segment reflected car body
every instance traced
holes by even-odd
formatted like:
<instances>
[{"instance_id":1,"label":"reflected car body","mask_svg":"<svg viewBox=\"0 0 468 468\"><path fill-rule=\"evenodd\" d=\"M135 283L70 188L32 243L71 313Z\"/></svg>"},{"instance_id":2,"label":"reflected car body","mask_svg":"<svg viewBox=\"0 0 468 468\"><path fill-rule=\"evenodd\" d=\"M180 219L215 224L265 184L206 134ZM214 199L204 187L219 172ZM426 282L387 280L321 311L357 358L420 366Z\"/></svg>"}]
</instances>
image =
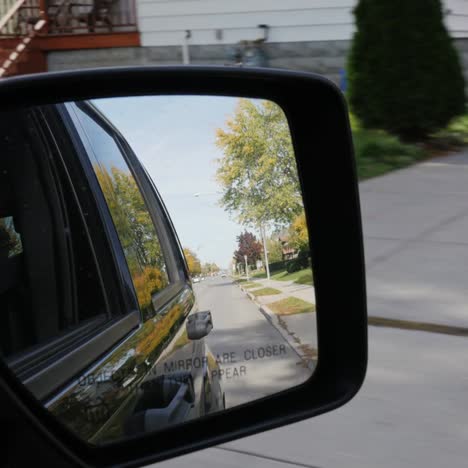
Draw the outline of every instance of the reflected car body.
<instances>
[{"instance_id":1,"label":"reflected car body","mask_svg":"<svg viewBox=\"0 0 468 468\"><path fill-rule=\"evenodd\" d=\"M28 171L36 182L47 175L49 183L36 188L48 203L36 202L34 215L35 229L50 235L40 247L45 250L48 241L51 246L50 256L59 258L65 265L60 276L42 266L47 281L62 291L66 282L75 299L65 306L60 304L63 294L57 300L57 314L70 308L77 324L63 325L64 317L57 317L61 328L41 341L38 333L31 337L12 338L11 343L2 344L2 350L14 372L59 420L82 439L99 444L199 417L224 408L225 404L218 363L203 339L189 340L185 325L188 316L198 312L185 259L167 211L153 183L126 141L114 126L89 102L51 105L17 113L16 118L4 123L1 130L14 144L0 162L5 165L13 192L21 193L22 179ZM38 246L28 239L25 223L32 217L31 213L18 213L18 205L8 204L5 198L0 205L3 215L22 222L17 234L21 239L22 249L10 255L16 265L27 265L31 257L38 254ZM35 279L26 267L11 285L11 292L21 291ZM137 234L143 231L150 242L138 251ZM5 304L9 311L24 313L18 301ZM23 159L19 156L25 144L36 150ZM129 201L137 199L139 212L132 213ZM104 265L97 264L95 252L109 261ZM4 329L14 329L18 324L6 322ZM63 242L55 242L60 233L66 233ZM47 150L52 157L47 162L42 159ZM115 198L127 193L132 194L127 199ZM59 196L67 193L66 204ZM50 307L50 321L55 316ZM66 227L58 224L67 219ZM30 278L23 283L22 276Z\"/></svg>"}]
</instances>

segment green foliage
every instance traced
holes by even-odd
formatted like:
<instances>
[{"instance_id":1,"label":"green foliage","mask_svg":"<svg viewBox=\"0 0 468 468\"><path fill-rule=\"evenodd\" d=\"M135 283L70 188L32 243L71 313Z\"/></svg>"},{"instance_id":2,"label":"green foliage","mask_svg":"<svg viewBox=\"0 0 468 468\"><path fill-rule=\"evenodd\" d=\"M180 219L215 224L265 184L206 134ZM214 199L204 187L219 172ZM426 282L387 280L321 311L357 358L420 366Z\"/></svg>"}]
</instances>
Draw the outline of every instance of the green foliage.
<instances>
[{"instance_id":1,"label":"green foliage","mask_svg":"<svg viewBox=\"0 0 468 468\"><path fill-rule=\"evenodd\" d=\"M463 116L456 117L449 123L447 127L434 134L433 137L435 140L442 139L446 140L450 144L457 146L462 146L468 144L468 114L464 114Z\"/></svg>"},{"instance_id":2,"label":"green foliage","mask_svg":"<svg viewBox=\"0 0 468 468\"><path fill-rule=\"evenodd\" d=\"M383 131L369 130L356 130L353 134L355 153L358 175L359 179L364 179L377 176L382 175L389 171L406 167L424 158L426 154L423 149L413 144L404 144L398 138Z\"/></svg>"},{"instance_id":3,"label":"green foliage","mask_svg":"<svg viewBox=\"0 0 468 468\"><path fill-rule=\"evenodd\" d=\"M304 268L301 266L301 262L300 260L296 258L297 259L293 259L286 262L286 271L289 273L293 273L299 271Z\"/></svg>"},{"instance_id":4,"label":"green foliage","mask_svg":"<svg viewBox=\"0 0 468 468\"><path fill-rule=\"evenodd\" d=\"M446 125L453 117L464 113L464 80L458 57L442 19L441 0L360 0L354 12L357 26L348 60L348 92L351 108L365 128L382 128L407 140L423 139L429 134Z\"/></svg>"},{"instance_id":5,"label":"green foliage","mask_svg":"<svg viewBox=\"0 0 468 468\"><path fill-rule=\"evenodd\" d=\"M286 268L286 261L282 261L284 260L280 261L269 263L269 267L270 273L283 270Z\"/></svg>"},{"instance_id":6,"label":"green foliage","mask_svg":"<svg viewBox=\"0 0 468 468\"><path fill-rule=\"evenodd\" d=\"M225 155L218 160L217 178L223 189L221 204L225 209L234 215L241 224L255 228L261 224L288 225L302 209L302 197L297 173L295 157L288 124L284 114L279 106L269 101L264 101L258 105L247 99L240 99L234 116L226 122L227 130L218 129L216 143Z\"/></svg>"},{"instance_id":7,"label":"green foliage","mask_svg":"<svg viewBox=\"0 0 468 468\"><path fill-rule=\"evenodd\" d=\"M132 175L116 168L111 169L113 180L114 191L117 197L117 201L119 205L119 211L125 212L126 222L126 227L130 229L132 245L139 257L141 265L145 266L152 265L157 265L162 269L164 265L164 258L154 225L140 191Z\"/></svg>"},{"instance_id":8,"label":"green foliage","mask_svg":"<svg viewBox=\"0 0 468 468\"><path fill-rule=\"evenodd\" d=\"M302 269L305 268L307 268L309 265L310 252L307 248L307 250L301 250L299 251L297 259Z\"/></svg>"},{"instance_id":9,"label":"green foliage","mask_svg":"<svg viewBox=\"0 0 468 468\"><path fill-rule=\"evenodd\" d=\"M268 259L270 263L270 264L276 262L281 262L283 259L282 247L282 243L279 240L271 238L269 238L266 240L268 255Z\"/></svg>"}]
</instances>

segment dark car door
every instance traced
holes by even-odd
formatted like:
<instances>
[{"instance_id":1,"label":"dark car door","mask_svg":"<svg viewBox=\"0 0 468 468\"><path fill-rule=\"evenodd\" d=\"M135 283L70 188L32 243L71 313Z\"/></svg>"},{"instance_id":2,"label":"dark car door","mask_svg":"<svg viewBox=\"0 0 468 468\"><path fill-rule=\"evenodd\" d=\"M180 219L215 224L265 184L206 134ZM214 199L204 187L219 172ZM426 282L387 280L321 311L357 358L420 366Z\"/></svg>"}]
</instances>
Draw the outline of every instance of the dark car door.
<instances>
[{"instance_id":1,"label":"dark car door","mask_svg":"<svg viewBox=\"0 0 468 468\"><path fill-rule=\"evenodd\" d=\"M41 164L41 156L47 155L49 179L40 185L56 193L43 197L57 205L54 210L42 208L40 224L58 232L41 234L64 264L33 266L27 282L35 288L38 280L56 289L46 296L56 298L58 303L71 296L77 304L69 309L83 316L83 325L50 328L48 319L37 327L44 335L43 339L31 342L36 348L31 352L15 344L9 349L11 367L20 375L35 395L67 426L85 440L98 443L115 439L126 433L136 433L201 415L212 402L206 403L209 371L217 365L209 356L203 340L189 340L184 326L186 317L195 310L195 301L183 256L173 229L156 191L124 139L92 106L86 103L71 103L66 105L50 106L25 117L30 124L26 133L35 133L34 151L41 147L41 154L34 157L35 164ZM25 249L24 260L35 259L41 247L30 240L23 220L17 223ZM42 221L49 211L54 211L49 223ZM57 339L65 343L57 354ZM25 219L24 213L10 219ZM39 272L48 271L47 280ZM12 330L22 324L11 323ZM64 310L57 304L57 314ZM97 260L107 258L107 263Z\"/></svg>"}]
</instances>

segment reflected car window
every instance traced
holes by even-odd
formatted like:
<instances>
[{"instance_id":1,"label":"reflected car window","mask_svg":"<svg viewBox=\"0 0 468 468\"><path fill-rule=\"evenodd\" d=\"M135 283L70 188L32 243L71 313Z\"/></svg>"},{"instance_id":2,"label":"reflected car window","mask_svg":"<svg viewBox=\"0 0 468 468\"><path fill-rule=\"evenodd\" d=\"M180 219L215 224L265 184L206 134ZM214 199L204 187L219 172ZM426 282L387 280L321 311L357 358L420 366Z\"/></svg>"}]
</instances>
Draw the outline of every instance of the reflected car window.
<instances>
[{"instance_id":1,"label":"reflected car window","mask_svg":"<svg viewBox=\"0 0 468 468\"><path fill-rule=\"evenodd\" d=\"M166 287L169 282L166 264L154 225L139 188L114 138L94 120L79 108L74 106L76 115L82 127L83 131L81 136L92 162L93 167L107 203L127 260L140 307L143 312L155 313L152 301L154 295Z\"/></svg>"}]
</instances>

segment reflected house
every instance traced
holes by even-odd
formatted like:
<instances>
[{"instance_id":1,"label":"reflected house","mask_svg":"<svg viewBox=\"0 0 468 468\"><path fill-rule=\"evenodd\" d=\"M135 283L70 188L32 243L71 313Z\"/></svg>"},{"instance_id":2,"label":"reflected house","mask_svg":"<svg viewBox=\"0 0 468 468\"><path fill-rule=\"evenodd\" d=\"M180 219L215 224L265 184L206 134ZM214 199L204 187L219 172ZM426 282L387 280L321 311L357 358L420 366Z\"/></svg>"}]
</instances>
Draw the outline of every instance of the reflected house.
<instances>
[{"instance_id":1,"label":"reflected house","mask_svg":"<svg viewBox=\"0 0 468 468\"><path fill-rule=\"evenodd\" d=\"M0 0L0 76L58 70L123 65L171 65L184 63L229 65L240 64L295 69L323 74L344 88L346 84L345 64L354 30L353 10L358 0L329 0L325 2L314 2L310 0L295 0L293 8L288 2L256 0L246 2L199 0L184 1L178 0ZM468 75L468 57L466 50L468 39L468 2L464 0L442 0L444 20L457 48L466 73ZM27 40L24 49L20 46L29 35L33 40ZM8 67L2 68L6 60Z\"/></svg>"},{"instance_id":2,"label":"reflected house","mask_svg":"<svg viewBox=\"0 0 468 468\"><path fill-rule=\"evenodd\" d=\"M298 250L293 247L289 245L289 233L285 230L279 233L277 238L280 243L281 243L282 249L282 259L283 261L292 259L297 258L298 254Z\"/></svg>"}]
</instances>

